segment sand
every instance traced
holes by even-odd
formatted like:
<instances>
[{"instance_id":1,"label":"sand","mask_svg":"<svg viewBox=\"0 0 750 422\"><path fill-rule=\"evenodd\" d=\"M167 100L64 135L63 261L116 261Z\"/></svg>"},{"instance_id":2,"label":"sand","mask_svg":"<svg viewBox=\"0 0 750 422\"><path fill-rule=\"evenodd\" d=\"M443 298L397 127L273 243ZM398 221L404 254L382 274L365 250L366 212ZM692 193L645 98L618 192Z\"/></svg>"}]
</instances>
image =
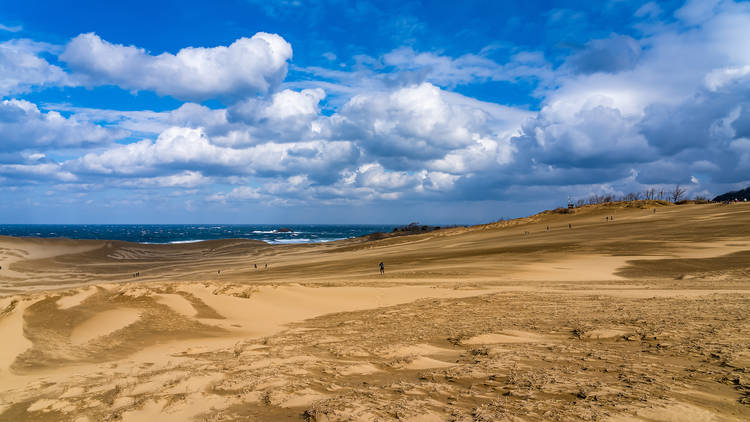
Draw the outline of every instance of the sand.
<instances>
[{"instance_id":1,"label":"sand","mask_svg":"<svg viewBox=\"0 0 750 422\"><path fill-rule=\"evenodd\" d=\"M494 344L515 343L537 343L551 340L546 337L534 333L514 330L507 330L500 334L492 333L478 335L463 341L462 343L466 345Z\"/></svg>"},{"instance_id":2,"label":"sand","mask_svg":"<svg viewBox=\"0 0 750 422\"><path fill-rule=\"evenodd\" d=\"M118 309L106 310L98 313L89 319L75 326L70 334L70 340L72 344L79 345L90 341L99 337L109 335L134 323L140 318L140 313L138 309L130 308L120 308Z\"/></svg>"},{"instance_id":3,"label":"sand","mask_svg":"<svg viewBox=\"0 0 750 422\"><path fill-rule=\"evenodd\" d=\"M6 301L2 317L0 317L0 339L2 339L3 345L0 349L0 374L3 378L11 376L9 375L10 366L17 356L32 346L32 343L23 336L23 312L30 304L26 301L16 301Z\"/></svg>"},{"instance_id":4,"label":"sand","mask_svg":"<svg viewBox=\"0 0 750 422\"><path fill-rule=\"evenodd\" d=\"M46 421L335 420L490 421L502 420L717 421L750 421L750 205L661 206L655 215L645 207L588 207L573 214L546 213L514 221L376 240L354 239L315 245L266 245L255 241L229 240L177 245L140 245L123 242L0 238L0 421ZM385 261L386 275L380 275L376 264ZM269 264L269 270L254 270L254 264Z\"/></svg>"}]
</instances>

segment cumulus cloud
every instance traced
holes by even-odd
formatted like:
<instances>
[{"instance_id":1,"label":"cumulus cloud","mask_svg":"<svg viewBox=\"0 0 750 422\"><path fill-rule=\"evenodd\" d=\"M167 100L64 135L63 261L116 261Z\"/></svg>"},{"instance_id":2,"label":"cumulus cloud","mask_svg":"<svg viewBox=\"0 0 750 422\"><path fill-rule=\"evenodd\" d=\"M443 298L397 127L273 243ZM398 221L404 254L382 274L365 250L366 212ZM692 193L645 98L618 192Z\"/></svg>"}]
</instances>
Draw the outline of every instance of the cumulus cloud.
<instances>
[{"instance_id":1,"label":"cumulus cloud","mask_svg":"<svg viewBox=\"0 0 750 422\"><path fill-rule=\"evenodd\" d=\"M225 135L234 127L227 121L227 109L212 109L206 106L190 102L186 102L176 109L169 111L163 111L159 112L147 110L124 110L104 109L72 106L68 104L49 104L49 107L61 112L74 114L79 121L95 122L108 127L115 127L142 137L154 137L169 128L175 126L194 128L203 128L210 135Z\"/></svg>"},{"instance_id":2,"label":"cumulus cloud","mask_svg":"<svg viewBox=\"0 0 750 422\"><path fill-rule=\"evenodd\" d=\"M179 171L199 171L203 174L219 176L246 175L255 175L263 177L300 173L310 174L325 179L331 172L335 173L342 166L354 161L358 152L349 142L327 142L315 141L281 144L267 143L246 148L234 148L220 146L213 144L203 129L174 127L166 130L154 141L148 139L125 145L119 145L100 153L90 153L68 163L69 168L79 172L104 175L147 176L151 177Z\"/></svg>"},{"instance_id":3,"label":"cumulus cloud","mask_svg":"<svg viewBox=\"0 0 750 422\"><path fill-rule=\"evenodd\" d=\"M124 131L104 128L85 121L79 121L75 115L66 118L56 111L41 112L34 103L17 99L0 101L0 151L12 151L42 149L74 148L105 144L127 135Z\"/></svg>"},{"instance_id":4,"label":"cumulus cloud","mask_svg":"<svg viewBox=\"0 0 750 422\"><path fill-rule=\"evenodd\" d=\"M286 77L287 63L292 57L292 46L278 35L260 32L249 38L240 38L230 45L210 48L194 47L183 48L177 54L163 53L154 56L142 48L109 43L93 33L82 34L70 40L60 58L72 69L83 84L90 86L112 84L128 90L152 90L161 95L167 95L186 100L204 100L212 98L234 98L270 92Z\"/></svg>"},{"instance_id":5,"label":"cumulus cloud","mask_svg":"<svg viewBox=\"0 0 750 422\"><path fill-rule=\"evenodd\" d=\"M37 42L26 39L16 39L0 43L0 97L15 94L27 92L33 87L63 86L72 85L69 77L60 67L50 64L44 59L40 57L40 53L56 52L57 48L50 44Z\"/></svg>"},{"instance_id":6,"label":"cumulus cloud","mask_svg":"<svg viewBox=\"0 0 750 422\"><path fill-rule=\"evenodd\" d=\"M705 175L717 182L737 173L739 163L737 154L728 153L737 129L745 124L750 84L746 69L750 64L750 51L735 48L738 41L750 36L750 13L748 7L727 2L713 4L689 2L675 14L691 27L663 26L639 42L647 47L639 49L629 37L614 35L605 40L596 40L587 44L585 50L569 57L561 72L571 68L577 72L557 75L555 87L545 91L541 112L523 126L523 135L513 139L519 149L518 158L527 162L526 171L559 173L569 183L589 183L621 177L630 169L636 171L631 183L689 183L693 174ZM597 65L602 57L624 49L633 51L631 59L607 59L605 68ZM602 169L603 174L592 173L584 180L577 179L576 172L559 172L565 169ZM604 56L591 58L602 51Z\"/></svg>"},{"instance_id":7,"label":"cumulus cloud","mask_svg":"<svg viewBox=\"0 0 750 422\"><path fill-rule=\"evenodd\" d=\"M371 155L382 158L381 163L388 168L403 169L413 169L426 161L439 159L454 151L469 148L487 138L498 140L513 130L530 114L517 109L484 103L455 94L446 92L429 83L406 87L390 92L380 92L357 95L344 105L339 115L333 117L337 137L355 140ZM506 144L501 154L510 155L510 147Z\"/></svg>"},{"instance_id":8,"label":"cumulus cloud","mask_svg":"<svg viewBox=\"0 0 750 422\"><path fill-rule=\"evenodd\" d=\"M51 180L85 184L106 183L115 187L194 188L210 201L259 202L291 205L311 203L336 204L409 198L417 200L487 200L550 193L557 195L625 192L656 184L677 183L708 186L748 180L750 155L750 52L740 40L750 39L750 5L727 1L686 3L667 25L657 19L668 19L657 3L646 4L635 13L641 25L628 35L614 34L589 40L554 67L538 51L520 51L502 64L477 53L457 56L399 48L379 57L358 56L353 71L307 68L298 70L317 79L283 83L292 49L281 37L262 33L239 40L227 47L193 48L155 55L137 47L112 44L93 34L83 34L70 41L61 57L77 81L86 85L115 84L125 89L148 90L186 100L229 99L227 109L213 109L192 101L165 112L100 110L59 106L68 118L55 111L41 111L31 103L13 99L0 104L0 175L6 180ZM491 81L534 81L540 103L537 112L481 101L450 91L457 86ZM43 154L43 150L93 146L97 149L59 164ZM8 92L46 84L29 72L28 80L4 81ZM50 66L32 47L17 48L35 59L11 72ZM546 15L551 24L586 18L582 13L557 10ZM127 144L107 144L126 132L142 140ZM70 83L70 78L59 70L48 84ZM217 184L232 186L216 193Z\"/></svg>"},{"instance_id":9,"label":"cumulus cloud","mask_svg":"<svg viewBox=\"0 0 750 422\"><path fill-rule=\"evenodd\" d=\"M563 167L609 167L617 163L638 163L652 160L655 152L648 144L645 137L634 128L636 120L623 116L618 109L598 105L590 108L582 108L574 116L564 116L543 110L538 117L524 129L524 136L516 139L529 159L533 159L537 162Z\"/></svg>"},{"instance_id":10,"label":"cumulus cloud","mask_svg":"<svg viewBox=\"0 0 750 422\"><path fill-rule=\"evenodd\" d=\"M267 99L252 98L231 106L228 110L228 121L233 122L240 122L245 124L249 135L248 140L253 139L257 142L267 140L282 142L297 141L321 134L320 124L315 122L319 119L320 108L319 104L326 96L325 91L319 88L296 91L287 89L276 93Z\"/></svg>"}]
</instances>

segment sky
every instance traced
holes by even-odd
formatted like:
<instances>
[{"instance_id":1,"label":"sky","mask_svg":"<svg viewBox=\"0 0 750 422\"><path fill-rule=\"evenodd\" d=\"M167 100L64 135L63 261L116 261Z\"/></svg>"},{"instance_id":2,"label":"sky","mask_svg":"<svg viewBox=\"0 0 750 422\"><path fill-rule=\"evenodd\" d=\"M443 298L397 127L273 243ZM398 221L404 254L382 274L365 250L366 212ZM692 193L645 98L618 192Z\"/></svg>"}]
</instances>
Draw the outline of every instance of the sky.
<instances>
[{"instance_id":1,"label":"sky","mask_svg":"<svg viewBox=\"0 0 750 422\"><path fill-rule=\"evenodd\" d=\"M618 195L681 184L691 196L712 196L750 184L750 3L718 0L658 1L374 1L314 0L134 1L130 2L6 0L0 8L0 223L382 223L469 224L527 215L594 195Z\"/></svg>"}]
</instances>

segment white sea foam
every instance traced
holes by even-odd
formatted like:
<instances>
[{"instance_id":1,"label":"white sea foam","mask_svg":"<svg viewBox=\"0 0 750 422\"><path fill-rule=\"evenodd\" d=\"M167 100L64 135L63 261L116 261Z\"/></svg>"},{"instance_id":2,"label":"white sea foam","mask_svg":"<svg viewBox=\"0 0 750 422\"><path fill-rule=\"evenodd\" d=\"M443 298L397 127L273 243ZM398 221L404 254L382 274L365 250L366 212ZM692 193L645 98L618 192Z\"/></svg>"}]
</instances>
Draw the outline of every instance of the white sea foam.
<instances>
[{"instance_id":1,"label":"white sea foam","mask_svg":"<svg viewBox=\"0 0 750 422\"><path fill-rule=\"evenodd\" d=\"M310 243L314 242L310 239L306 238L298 238L294 239L277 239L269 240L265 241L268 243L275 244L281 244L302 243Z\"/></svg>"}]
</instances>

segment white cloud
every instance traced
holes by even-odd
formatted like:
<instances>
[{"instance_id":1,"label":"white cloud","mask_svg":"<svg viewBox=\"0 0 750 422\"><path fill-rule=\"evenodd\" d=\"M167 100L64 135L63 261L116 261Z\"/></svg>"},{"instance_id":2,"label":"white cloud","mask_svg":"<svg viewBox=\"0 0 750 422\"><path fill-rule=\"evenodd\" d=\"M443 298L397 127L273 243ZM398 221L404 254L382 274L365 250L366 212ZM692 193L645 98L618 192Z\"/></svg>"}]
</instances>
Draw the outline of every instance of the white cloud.
<instances>
[{"instance_id":1,"label":"white cloud","mask_svg":"<svg viewBox=\"0 0 750 422\"><path fill-rule=\"evenodd\" d=\"M126 179L119 183L121 186L136 187L140 188L145 187L180 187L189 188L207 184L210 183L211 179L203 176L200 172L187 170L179 173L164 176L150 177L146 178Z\"/></svg>"},{"instance_id":2,"label":"white cloud","mask_svg":"<svg viewBox=\"0 0 750 422\"><path fill-rule=\"evenodd\" d=\"M223 202L240 200L238 201L255 200L265 197L258 188L256 188L245 186L234 188L234 189L226 193L219 193L211 195L206 199L209 201L216 201Z\"/></svg>"},{"instance_id":3,"label":"white cloud","mask_svg":"<svg viewBox=\"0 0 750 422\"><path fill-rule=\"evenodd\" d=\"M16 39L0 43L0 97L13 94L28 92L33 87L64 86L72 84L68 76L60 67L50 64L38 54L45 52L54 52L58 49L50 44L37 42L26 39Z\"/></svg>"},{"instance_id":4,"label":"white cloud","mask_svg":"<svg viewBox=\"0 0 750 422\"><path fill-rule=\"evenodd\" d=\"M196 103L186 102L176 109L169 111L158 112L146 110L124 110L102 109L72 106L68 104L48 104L49 107L62 112L69 112L74 114L79 121L97 122L108 127L114 127L146 137L157 136L170 127L176 126L194 128L204 128L208 134L218 134L225 135L232 129L232 125L227 121L227 109L213 109Z\"/></svg>"},{"instance_id":5,"label":"white cloud","mask_svg":"<svg viewBox=\"0 0 750 422\"><path fill-rule=\"evenodd\" d=\"M64 170L58 163L30 163L28 164L0 164L0 174L10 178L24 180L22 181L36 180L44 182L52 181L73 182L78 180L77 176L71 172Z\"/></svg>"},{"instance_id":6,"label":"white cloud","mask_svg":"<svg viewBox=\"0 0 750 422\"><path fill-rule=\"evenodd\" d=\"M539 115L524 127L524 136L516 139L520 157L533 164L524 171L549 172L538 164L552 166L552 172L566 171L565 183L584 182L590 183L602 178L619 178L629 167L642 170L634 180L651 183L689 182L691 163L701 161L714 163L703 170L717 180L733 173L739 164L737 155L727 154L728 142L734 134L734 127L744 124L738 106L746 107L750 85L746 76L750 63L750 51L737 47L739 41L750 37L750 8L728 2L699 4L691 1L675 15L691 26L665 25L652 28L652 33L638 41L643 47L636 60L606 72L564 73L565 67L560 68L555 85L542 91L545 98ZM602 173L590 172L588 179L580 179L572 169L601 169ZM608 40L620 39L625 47L633 41L613 34Z\"/></svg>"},{"instance_id":7,"label":"white cloud","mask_svg":"<svg viewBox=\"0 0 750 422\"><path fill-rule=\"evenodd\" d=\"M413 168L421 166L426 161L439 159L454 151L469 148L489 138L505 145L501 154L510 154L510 146L505 143L510 136L531 113L516 109L482 102L444 91L428 82L419 85L402 88L391 92L381 92L357 95L343 106L340 114L332 118L336 135L343 139L354 139L373 156L380 157L380 162L387 168L409 167Z\"/></svg>"},{"instance_id":8,"label":"white cloud","mask_svg":"<svg viewBox=\"0 0 750 422\"><path fill-rule=\"evenodd\" d=\"M319 104L326 96L325 91L319 88L296 91L288 89L275 93L268 99L252 98L234 105L228 109L228 118L230 122L245 122L248 135L247 139L252 140L256 143L267 141L284 142L293 142L320 136L320 124L315 122L320 118L320 109Z\"/></svg>"},{"instance_id":9,"label":"white cloud","mask_svg":"<svg viewBox=\"0 0 750 422\"><path fill-rule=\"evenodd\" d=\"M357 170L354 181L359 186L372 188L377 191L399 191L410 188L414 188L420 181L419 176L410 174L402 171L386 171L383 166L377 163L371 163L360 166Z\"/></svg>"},{"instance_id":10,"label":"white cloud","mask_svg":"<svg viewBox=\"0 0 750 422\"><path fill-rule=\"evenodd\" d=\"M68 163L69 167L79 172L109 175L138 175L149 176L181 170L200 171L204 174L209 173L216 176L255 175L263 177L292 174L307 174L324 176L353 161L358 153L350 143L342 141L336 142L313 141L281 144L267 143L245 148L233 148L220 146L213 144L203 129L172 127L162 132L155 141L145 140L126 145L119 145L100 153L90 153Z\"/></svg>"},{"instance_id":11,"label":"white cloud","mask_svg":"<svg viewBox=\"0 0 750 422\"><path fill-rule=\"evenodd\" d=\"M2 24L0 24L0 31L4 31L11 32L16 33L14 32L19 32L23 29L21 25L9 26Z\"/></svg>"},{"instance_id":12,"label":"white cloud","mask_svg":"<svg viewBox=\"0 0 750 422\"><path fill-rule=\"evenodd\" d=\"M231 105L218 110L190 102L166 112L101 110L59 106L43 112L31 103L14 100L0 104L0 158L2 178L55 179L90 185L105 183L114 187L195 188L210 201L240 201L286 204L335 204L404 198L483 199L569 189L579 193L626 192L643 184L700 182L701 188L746 179L750 161L750 52L742 41L750 38L750 5L723 1L702 3L688 2L668 24L658 21L663 13L655 2L636 11L639 37L616 34L590 40L554 69L540 52L519 51L503 64L478 53L457 56L399 48L378 58L358 56L351 72L317 68L295 69L315 77L282 84L292 49L281 37L262 33L226 47L192 48L156 55L139 48L109 43L90 33L73 38L62 56L77 81L89 85L114 84L129 90L149 90L183 99L223 98ZM539 112L484 102L450 91L455 86L490 80L539 82L533 94L542 99ZM64 72L40 58L42 45L8 43L31 61L15 63L8 74L19 75L37 68L42 76L0 80L7 92L72 82ZM46 149L98 146L89 153L57 165ZM126 130L145 140L125 145L106 145L120 133L102 126ZM557 10L546 15L551 23L588 17L575 11ZM235 185L235 189L211 195L214 182Z\"/></svg>"},{"instance_id":13,"label":"white cloud","mask_svg":"<svg viewBox=\"0 0 750 422\"><path fill-rule=\"evenodd\" d=\"M750 74L750 64L742 66L715 69L708 73L705 78L706 86L708 89L715 92L732 83L745 77Z\"/></svg>"},{"instance_id":14,"label":"white cloud","mask_svg":"<svg viewBox=\"0 0 750 422\"><path fill-rule=\"evenodd\" d=\"M292 58L292 47L279 35L259 32L250 38L240 38L230 45L210 48L194 47L183 48L176 54L164 53L152 55L142 48L109 43L93 33L81 34L70 41L60 56L84 84L90 86L112 84L128 90L152 90L160 94L188 100L203 100L213 98L235 98L272 91L286 76L288 60Z\"/></svg>"},{"instance_id":15,"label":"white cloud","mask_svg":"<svg viewBox=\"0 0 750 422\"><path fill-rule=\"evenodd\" d=\"M573 116L563 115L543 109L537 119L524 130L526 136L517 139L524 142L519 145L527 156L537 162L560 166L579 166L584 168L601 166L609 167L614 163L635 163L652 160L656 156L656 152L650 148L645 137L639 133L635 126L638 120L624 116L617 108L595 105L591 107L583 107Z\"/></svg>"},{"instance_id":16,"label":"white cloud","mask_svg":"<svg viewBox=\"0 0 750 422\"><path fill-rule=\"evenodd\" d=\"M74 115L67 118L55 111L41 112L34 103L23 100L12 99L0 101L0 152L39 149L73 148L104 144L127 135L122 131L107 129L85 121L81 121Z\"/></svg>"}]
</instances>

